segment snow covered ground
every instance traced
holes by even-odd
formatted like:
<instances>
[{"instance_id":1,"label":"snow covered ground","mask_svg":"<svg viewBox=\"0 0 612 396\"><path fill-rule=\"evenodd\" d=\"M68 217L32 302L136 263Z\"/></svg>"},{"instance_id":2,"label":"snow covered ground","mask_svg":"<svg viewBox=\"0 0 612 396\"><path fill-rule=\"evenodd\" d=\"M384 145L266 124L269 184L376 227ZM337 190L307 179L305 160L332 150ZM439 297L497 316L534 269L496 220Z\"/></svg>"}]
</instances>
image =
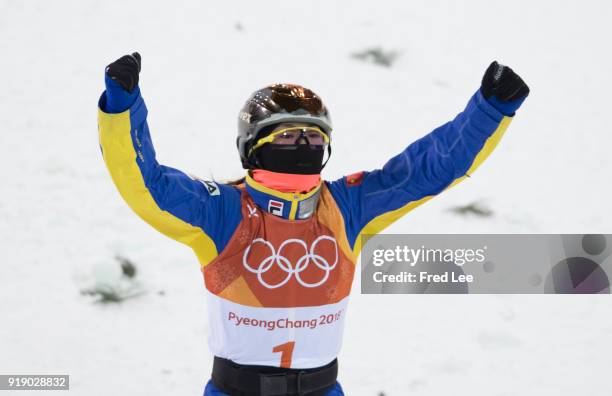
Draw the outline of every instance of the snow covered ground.
<instances>
[{"instance_id":1,"label":"snow covered ground","mask_svg":"<svg viewBox=\"0 0 612 396\"><path fill-rule=\"evenodd\" d=\"M605 1L375 1L280 1L172 2L40 1L0 0L0 164L1 168L0 233L3 257L0 266L0 373L70 373L72 395L199 395L210 371L202 280L196 260L189 250L160 235L132 214L115 190L102 161L97 143L96 102L103 89L103 66L122 55L137 49L143 55L142 90L149 107L149 121L160 161L201 176L228 179L243 174L233 145L237 112L251 91L272 82L296 82L311 87L325 99L335 120L334 155L326 171L327 179L378 166L408 143L454 116L477 88L485 68L493 58L510 65L531 85L532 92L498 149L473 177L407 216L386 231L392 233L612 233L609 97L612 86L610 49L612 4ZM612 302L608 296L361 296L357 279L349 313L339 377L348 395L540 395L610 395L608 358L612 350ZM91 285L96 274L115 268L117 253L135 262L145 294L118 304L95 304L79 290ZM352 59L351 54L378 46L401 54L390 69ZM447 209L480 200L496 212L492 218L459 217Z\"/></svg>"}]
</instances>

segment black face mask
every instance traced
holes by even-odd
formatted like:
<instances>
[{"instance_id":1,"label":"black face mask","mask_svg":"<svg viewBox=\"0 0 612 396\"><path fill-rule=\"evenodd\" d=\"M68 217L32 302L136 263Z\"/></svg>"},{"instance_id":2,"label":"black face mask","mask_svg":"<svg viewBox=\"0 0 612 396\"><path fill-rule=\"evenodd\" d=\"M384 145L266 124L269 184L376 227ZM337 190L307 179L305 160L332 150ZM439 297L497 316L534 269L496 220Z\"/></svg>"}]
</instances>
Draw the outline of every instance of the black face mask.
<instances>
[{"instance_id":1,"label":"black face mask","mask_svg":"<svg viewBox=\"0 0 612 396\"><path fill-rule=\"evenodd\" d=\"M262 169L274 172L296 174L320 174L323 167L323 161L325 150L324 146L311 146L307 144L289 145L265 144L258 150L257 157L258 162Z\"/></svg>"}]
</instances>

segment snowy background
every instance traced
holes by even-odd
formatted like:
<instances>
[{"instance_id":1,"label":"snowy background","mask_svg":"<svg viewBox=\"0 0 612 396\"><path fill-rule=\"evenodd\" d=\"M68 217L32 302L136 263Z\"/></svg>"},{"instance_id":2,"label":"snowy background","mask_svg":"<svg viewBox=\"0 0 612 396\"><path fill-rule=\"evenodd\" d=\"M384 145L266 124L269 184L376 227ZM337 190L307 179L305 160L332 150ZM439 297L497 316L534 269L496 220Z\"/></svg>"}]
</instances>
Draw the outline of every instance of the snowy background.
<instances>
[{"instance_id":1,"label":"snowy background","mask_svg":"<svg viewBox=\"0 0 612 396\"><path fill-rule=\"evenodd\" d=\"M273 82L296 82L312 88L324 98L335 120L334 154L325 174L327 178L378 167L407 144L456 115L478 87L484 70L494 58L513 67L533 89L498 149L473 177L389 227L388 233L612 233L609 97L612 86L610 48L612 3L605 1L449 1L198 1L165 3L148 1L38 1L0 0L0 160L1 169L0 232L3 259L0 265L0 373L69 373L72 395L199 395L213 362L206 346L207 329L203 283L196 258L188 249L156 233L132 213L118 195L102 162L97 141L96 102L103 89L104 65L135 49L143 55L142 91L149 107L149 123L161 162L207 178L228 179L242 174L234 144L237 111L252 91ZM609 357L612 350L612 302L608 296L361 296L356 280L340 362L340 379L348 395L563 395L610 395ZM119 278L118 254L134 262L142 294L118 304L101 304L80 293L98 280ZM399 54L391 68L359 60L352 55L376 47ZM491 217L460 216L449 209L477 201L495 212Z\"/></svg>"}]
</instances>

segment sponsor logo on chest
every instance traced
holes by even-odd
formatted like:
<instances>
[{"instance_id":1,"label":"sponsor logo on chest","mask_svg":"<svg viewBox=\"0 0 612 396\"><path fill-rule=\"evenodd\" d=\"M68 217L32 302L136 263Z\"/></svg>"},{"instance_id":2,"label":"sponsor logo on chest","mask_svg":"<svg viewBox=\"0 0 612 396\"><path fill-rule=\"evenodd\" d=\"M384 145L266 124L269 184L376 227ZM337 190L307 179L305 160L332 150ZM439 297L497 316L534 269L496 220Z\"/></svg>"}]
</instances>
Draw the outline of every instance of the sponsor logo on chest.
<instances>
[{"instance_id":1,"label":"sponsor logo on chest","mask_svg":"<svg viewBox=\"0 0 612 396\"><path fill-rule=\"evenodd\" d=\"M274 200L270 199L268 203L268 212L272 214L277 216L282 217L283 213L284 206L284 202Z\"/></svg>"}]
</instances>

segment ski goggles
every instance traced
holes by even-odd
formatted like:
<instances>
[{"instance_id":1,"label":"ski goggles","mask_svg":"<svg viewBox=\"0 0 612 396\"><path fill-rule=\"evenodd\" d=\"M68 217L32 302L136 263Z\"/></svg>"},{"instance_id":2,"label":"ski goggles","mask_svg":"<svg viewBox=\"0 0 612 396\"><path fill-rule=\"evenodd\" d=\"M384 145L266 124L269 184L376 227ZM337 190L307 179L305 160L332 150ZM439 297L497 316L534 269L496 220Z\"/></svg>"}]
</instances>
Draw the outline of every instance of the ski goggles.
<instances>
[{"instance_id":1,"label":"ski goggles","mask_svg":"<svg viewBox=\"0 0 612 396\"><path fill-rule=\"evenodd\" d=\"M329 136L318 127L288 127L274 132L258 140L254 146L249 150L252 152L267 143L282 145L297 145L302 138L305 139L308 145L323 146L327 145L330 141Z\"/></svg>"}]
</instances>

